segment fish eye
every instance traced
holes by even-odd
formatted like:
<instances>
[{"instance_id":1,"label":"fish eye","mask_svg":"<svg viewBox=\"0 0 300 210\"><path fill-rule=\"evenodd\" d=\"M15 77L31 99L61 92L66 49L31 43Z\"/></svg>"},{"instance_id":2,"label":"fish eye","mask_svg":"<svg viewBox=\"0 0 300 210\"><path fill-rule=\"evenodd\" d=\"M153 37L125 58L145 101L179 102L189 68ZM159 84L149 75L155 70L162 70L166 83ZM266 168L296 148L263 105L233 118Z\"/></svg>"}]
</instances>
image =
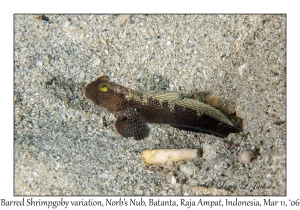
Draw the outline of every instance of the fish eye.
<instances>
[{"instance_id":1,"label":"fish eye","mask_svg":"<svg viewBox=\"0 0 300 210\"><path fill-rule=\"evenodd\" d=\"M100 90L103 92L107 92L109 88L107 87L109 86L104 85L100 87Z\"/></svg>"}]
</instances>

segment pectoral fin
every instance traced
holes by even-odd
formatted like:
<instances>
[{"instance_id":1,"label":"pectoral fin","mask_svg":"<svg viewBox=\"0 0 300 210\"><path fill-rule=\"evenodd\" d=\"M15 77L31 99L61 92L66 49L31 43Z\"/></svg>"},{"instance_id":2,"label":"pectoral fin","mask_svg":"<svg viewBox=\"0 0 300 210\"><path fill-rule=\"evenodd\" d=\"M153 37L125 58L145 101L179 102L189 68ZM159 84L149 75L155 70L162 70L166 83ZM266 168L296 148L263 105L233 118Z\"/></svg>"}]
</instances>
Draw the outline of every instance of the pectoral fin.
<instances>
[{"instance_id":1,"label":"pectoral fin","mask_svg":"<svg viewBox=\"0 0 300 210\"><path fill-rule=\"evenodd\" d=\"M121 135L126 138L130 137L134 137L136 140L140 140L148 136L150 130L148 126L142 119L137 110L133 108L129 108L121 113L120 112L117 120L115 126L120 135Z\"/></svg>"}]
</instances>

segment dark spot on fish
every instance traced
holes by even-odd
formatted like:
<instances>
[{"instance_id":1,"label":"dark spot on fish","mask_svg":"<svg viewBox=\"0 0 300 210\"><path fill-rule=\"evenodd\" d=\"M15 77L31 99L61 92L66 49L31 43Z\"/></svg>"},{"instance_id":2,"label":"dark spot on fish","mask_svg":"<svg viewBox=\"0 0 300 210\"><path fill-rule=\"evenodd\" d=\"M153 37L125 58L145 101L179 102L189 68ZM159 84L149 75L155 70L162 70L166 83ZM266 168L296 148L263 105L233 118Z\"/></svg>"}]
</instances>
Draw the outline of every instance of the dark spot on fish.
<instances>
[{"instance_id":1,"label":"dark spot on fish","mask_svg":"<svg viewBox=\"0 0 300 210\"><path fill-rule=\"evenodd\" d=\"M236 121L232 121L223 113L214 107L194 99L182 99L179 94L175 92L158 94L157 93L143 94L115 83L109 81L109 77L104 75L98 78L87 85L85 89L85 95L95 104L105 108L114 114L117 118L115 126L120 135L121 134L124 138L133 137L137 140L141 140L148 136L150 130L147 123L169 124L171 126L181 130L207 134L223 138L227 137L231 133L239 133L242 129L241 125L242 119L237 120L239 127L234 124Z\"/></svg>"}]
</instances>

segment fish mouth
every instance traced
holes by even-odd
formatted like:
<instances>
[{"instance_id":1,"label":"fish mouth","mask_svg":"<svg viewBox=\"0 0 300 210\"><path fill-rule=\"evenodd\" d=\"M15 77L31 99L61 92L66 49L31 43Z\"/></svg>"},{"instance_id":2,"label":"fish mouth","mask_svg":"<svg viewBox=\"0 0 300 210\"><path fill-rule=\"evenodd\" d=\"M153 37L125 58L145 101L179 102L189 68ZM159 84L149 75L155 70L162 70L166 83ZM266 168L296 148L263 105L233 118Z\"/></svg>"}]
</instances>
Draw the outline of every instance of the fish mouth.
<instances>
[{"instance_id":1,"label":"fish mouth","mask_svg":"<svg viewBox=\"0 0 300 210\"><path fill-rule=\"evenodd\" d=\"M97 105L100 105L96 97L96 90L95 90L93 82L91 83L90 83L86 86L85 91L85 96L89 99L94 103Z\"/></svg>"}]
</instances>

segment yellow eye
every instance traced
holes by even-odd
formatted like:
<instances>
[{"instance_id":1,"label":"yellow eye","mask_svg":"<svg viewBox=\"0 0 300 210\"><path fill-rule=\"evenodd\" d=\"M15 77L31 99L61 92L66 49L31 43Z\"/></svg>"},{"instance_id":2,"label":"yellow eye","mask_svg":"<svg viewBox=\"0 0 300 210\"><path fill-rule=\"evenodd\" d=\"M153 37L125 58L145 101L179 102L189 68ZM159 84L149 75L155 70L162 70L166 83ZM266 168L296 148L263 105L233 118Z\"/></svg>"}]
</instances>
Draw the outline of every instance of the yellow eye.
<instances>
[{"instance_id":1,"label":"yellow eye","mask_svg":"<svg viewBox=\"0 0 300 210\"><path fill-rule=\"evenodd\" d=\"M104 85L105 86L103 86L99 89L103 92L107 92L108 91L108 87Z\"/></svg>"}]
</instances>

